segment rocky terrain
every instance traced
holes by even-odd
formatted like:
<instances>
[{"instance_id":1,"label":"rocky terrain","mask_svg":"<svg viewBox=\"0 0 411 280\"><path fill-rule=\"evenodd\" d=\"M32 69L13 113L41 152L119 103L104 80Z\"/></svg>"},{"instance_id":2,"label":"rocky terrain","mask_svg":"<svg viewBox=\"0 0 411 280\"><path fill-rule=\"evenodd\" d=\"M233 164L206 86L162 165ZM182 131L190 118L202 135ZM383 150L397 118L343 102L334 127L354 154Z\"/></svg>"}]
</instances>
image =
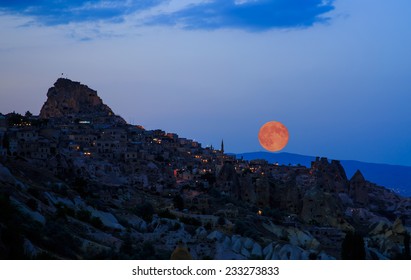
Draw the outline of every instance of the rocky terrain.
<instances>
[{"instance_id":1,"label":"rocky terrain","mask_svg":"<svg viewBox=\"0 0 411 280\"><path fill-rule=\"evenodd\" d=\"M370 181L388 188L405 197L411 197L411 166L394 165L378 163L372 163L350 160L340 160L341 163L348 177L352 177L357 170L361 170L361 173ZM276 153L262 152L251 152L249 153L236 154L236 158L242 158L249 161L256 159L264 159L271 163L275 163L287 165L302 165L310 168L311 162L315 160L315 156L308 156L283 152Z\"/></svg>"},{"instance_id":2,"label":"rocky terrain","mask_svg":"<svg viewBox=\"0 0 411 280\"><path fill-rule=\"evenodd\" d=\"M93 89L67 79L59 79L47 94L47 99L39 116L11 114L0 115L0 252L1 259L257 259L410 259L411 199L402 197L390 190L367 181L359 170L349 179L339 161L316 158L309 167L276 165L263 160L244 161L223 153L223 149L202 148L200 143L159 130L149 131L140 126L128 125L105 105Z\"/></svg>"}]
</instances>

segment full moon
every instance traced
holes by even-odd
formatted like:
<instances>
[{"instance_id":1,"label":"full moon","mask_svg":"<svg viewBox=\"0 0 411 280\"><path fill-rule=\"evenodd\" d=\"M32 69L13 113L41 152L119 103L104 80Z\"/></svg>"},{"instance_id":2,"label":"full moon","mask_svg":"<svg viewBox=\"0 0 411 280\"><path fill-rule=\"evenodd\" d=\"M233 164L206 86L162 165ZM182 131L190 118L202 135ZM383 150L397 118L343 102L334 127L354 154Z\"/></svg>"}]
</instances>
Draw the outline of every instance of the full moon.
<instances>
[{"instance_id":1,"label":"full moon","mask_svg":"<svg viewBox=\"0 0 411 280\"><path fill-rule=\"evenodd\" d=\"M289 134L287 129L281 122L271 121L264 124L260 129L258 134L258 138L260 143L263 148L269 151L273 152L282 150L287 144L289 139Z\"/></svg>"}]
</instances>

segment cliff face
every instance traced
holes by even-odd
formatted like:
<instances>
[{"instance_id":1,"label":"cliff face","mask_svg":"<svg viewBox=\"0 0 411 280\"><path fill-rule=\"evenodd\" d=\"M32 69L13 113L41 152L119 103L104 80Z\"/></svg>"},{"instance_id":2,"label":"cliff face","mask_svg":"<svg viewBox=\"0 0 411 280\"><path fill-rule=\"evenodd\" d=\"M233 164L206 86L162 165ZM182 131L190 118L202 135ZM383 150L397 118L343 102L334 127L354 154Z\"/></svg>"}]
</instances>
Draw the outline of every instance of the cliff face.
<instances>
[{"instance_id":1,"label":"cliff face","mask_svg":"<svg viewBox=\"0 0 411 280\"><path fill-rule=\"evenodd\" d=\"M120 117L116 116L110 108L103 103L102 99L98 96L96 91L78 82L76 82L63 78L59 78L54 85L55 86L49 89L47 93L47 100L41 109L40 114L40 118L62 118L71 116L92 118L92 119L104 117L112 117L125 124L125 121Z\"/></svg>"}]
</instances>

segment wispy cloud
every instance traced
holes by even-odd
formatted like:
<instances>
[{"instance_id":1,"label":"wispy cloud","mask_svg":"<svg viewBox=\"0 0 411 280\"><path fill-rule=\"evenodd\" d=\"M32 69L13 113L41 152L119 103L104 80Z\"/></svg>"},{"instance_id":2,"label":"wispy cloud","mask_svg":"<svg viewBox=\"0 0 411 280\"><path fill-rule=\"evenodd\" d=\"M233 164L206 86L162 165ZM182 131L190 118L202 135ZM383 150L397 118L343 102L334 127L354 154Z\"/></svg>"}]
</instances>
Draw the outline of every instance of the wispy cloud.
<instances>
[{"instance_id":1,"label":"wispy cloud","mask_svg":"<svg viewBox=\"0 0 411 280\"><path fill-rule=\"evenodd\" d=\"M324 14L334 9L333 0L213 0L187 6L186 8L172 13L156 15L148 20L147 24L156 25L173 25L188 29L209 29L233 28L257 31L279 28L309 27L318 22L324 22L328 20Z\"/></svg>"},{"instance_id":2,"label":"wispy cloud","mask_svg":"<svg viewBox=\"0 0 411 280\"><path fill-rule=\"evenodd\" d=\"M7 0L0 2L0 10L1 12L34 17L35 21L41 24L48 25L62 25L66 24L102 20L106 21L119 22L123 21L123 17L129 14L145 10L163 3L168 0L146 0L142 1L124 0L109 1L107 0L27 0L19 1Z\"/></svg>"},{"instance_id":3,"label":"wispy cloud","mask_svg":"<svg viewBox=\"0 0 411 280\"><path fill-rule=\"evenodd\" d=\"M138 21L137 25L142 26L146 25L175 26L187 29L209 29L233 28L254 31L267 30L277 28L288 28L309 27L316 23L327 21L326 13L334 9L334 0L206 0L202 1L198 0L101 0L25 0L19 1L8 0L0 2L0 13L12 14L31 17L28 25L35 23L51 26L77 24L94 22L121 23L131 18ZM167 9L178 5L180 7L171 11ZM143 15L135 17L130 15ZM183 6L179 5L184 2Z\"/></svg>"}]
</instances>

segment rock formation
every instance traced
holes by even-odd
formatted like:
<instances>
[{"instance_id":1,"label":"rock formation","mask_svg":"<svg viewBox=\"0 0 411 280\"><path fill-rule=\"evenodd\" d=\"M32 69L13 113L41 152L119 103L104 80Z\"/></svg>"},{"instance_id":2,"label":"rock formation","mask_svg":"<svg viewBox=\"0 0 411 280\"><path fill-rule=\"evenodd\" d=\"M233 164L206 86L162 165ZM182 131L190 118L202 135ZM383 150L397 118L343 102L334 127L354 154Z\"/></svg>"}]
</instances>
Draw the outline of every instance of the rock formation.
<instances>
[{"instance_id":1,"label":"rock formation","mask_svg":"<svg viewBox=\"0 0 411 280\"><path fill-rule=\"evenodd\" d=\"M317 179L317 185L322 189L327 192L347 192L348 187L349 183L346 176L344 169L339 161L333 159L330 164L327 158L317 158L316 161L312 162L310 171L312 175L314 175Z\"/></svg>"},{"instance_id":2,"label":"rock formation","mask_svg":"<svg viewBox=\"0 0 411 280\"><path fill-rule=\"evenodd\" d=\"M98 96L96 91L83 84L63 78L59 78L54 85L55 86L49 89L47 93L47 99L40 111L40 118L86 118L87 120L97 122L102 121L106 121L109 119L122 123L127 123L120 117L115 115L109 107L103 103L102 99Z\"/></svg>"},{"instance_id":3,"label":"rock formation","mask_svg":"<svg viewBox=\"0 0 411 280\"><path fill-rule=\"evenodd\" d=\"M236 199L240 198L240 184L239 180L238 175L232 163L226 162L222 167L217 177L217 185L218 185L221 192Z\"/></svg>"},{"instance_id":4,"label":"rock formation","mask_svg":"<svg viewBox=\"0 0 411 280\"><path fill-rule=\"evenodd\" d=\"M361 173L358 169L355 174L353 176L350 181L350 189L349 193L350 197L354 200L354 202L361 206L368 205L369 200L368 195L368 191L366 181Z\"/></svg>"}]
</instances>

